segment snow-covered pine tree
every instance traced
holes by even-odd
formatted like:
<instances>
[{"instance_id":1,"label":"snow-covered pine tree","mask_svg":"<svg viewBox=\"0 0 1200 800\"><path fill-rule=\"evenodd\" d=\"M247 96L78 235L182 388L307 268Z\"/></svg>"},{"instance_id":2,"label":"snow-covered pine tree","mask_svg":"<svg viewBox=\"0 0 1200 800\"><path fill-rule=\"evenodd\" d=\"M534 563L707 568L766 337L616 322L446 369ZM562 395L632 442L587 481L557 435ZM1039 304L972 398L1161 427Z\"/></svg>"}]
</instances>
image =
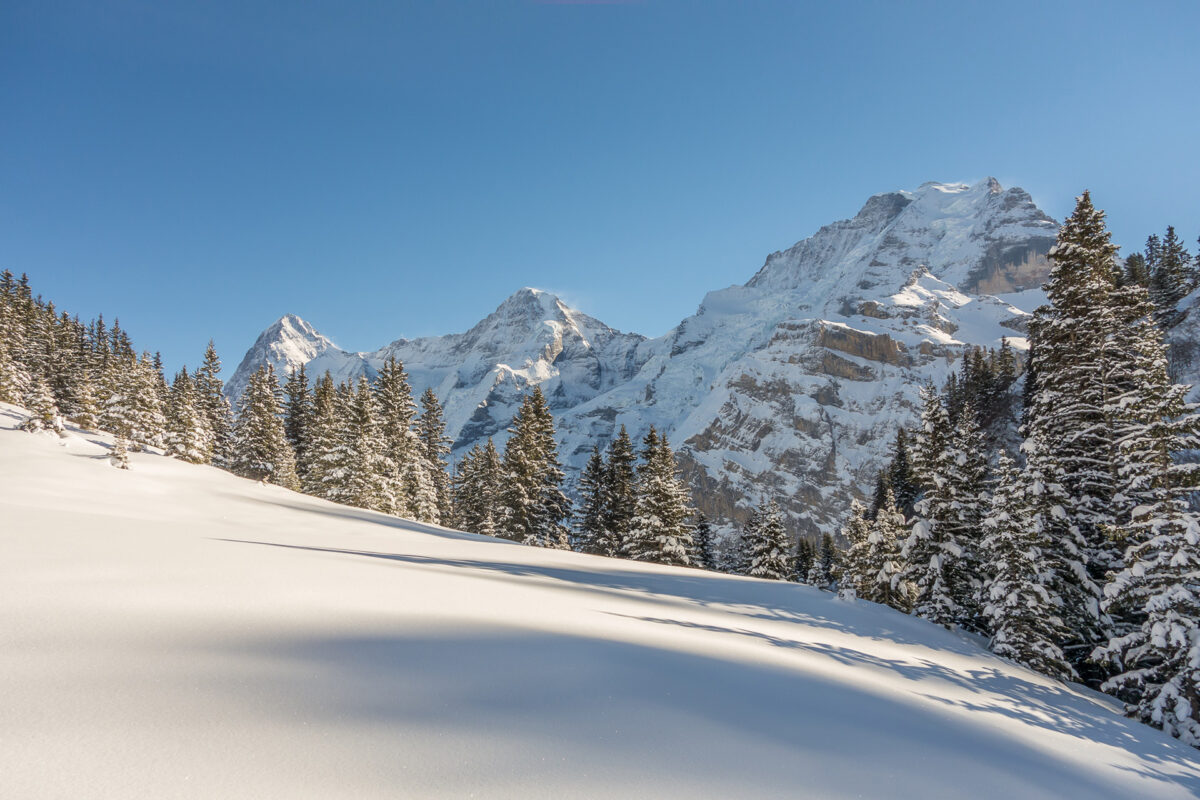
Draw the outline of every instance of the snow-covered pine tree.
<instances>
[{"instance_id":1,"label":"snow-covered pine tree","mask_svg":"<svg viewBox=\"0 0 1200 800\"><path fill-rule=\"evenodd\" d=\"M185 366L176 376L172 384L168 399L167 430L167 449L169 453L190 463L205 464L211 462L212 437L207 418L198 407L198 397L194 383Z\"/></svg>"},{"instance_id":2,"label":"snow-covered pine tree","mask_svg":"<svg viewBox=\"0 0 1200 800\"><path fill-rule=\"evenodd\" d=\"M693 540L695 548L694 561L695 565L706 570L717 570L716 549L711 523L705 514L698 513L693 529ZM794 575L788 578L794 579Z\"/></svg>"},{"instance_id":3,"label":"snow-covered pine tree","mask_svg":"<svg viewBox=\"0 0 1200 800\"><path fill-rule=\"evenodd\" d=\"M507 442L503 461L505 486L502 496L503 511L500 529L505 537L531 545L564 549L569 549L569 533L566 522L570 515L570 501L562 491L563 472L557 456L553 419L541 389L535 386L532 392L526 395L509 431L512 435Z\"/></svg>"},{"instance_id":4,"label":"snow-covered pine tree","mask_svg":"<svg viewBox=\"0 0 1200 800\"><path fill-rule=\"evenodd\" d=\"M86 369L82 369L76 387L76 408L72 420L77 426L86 431L94 431L99 429L99 415L100 409L94 385Z\"/></svg>"},{"instance_id":5,"label":"snow-covered pine tree","mask_svg":"<svg viewBox=\"0 0 1200 800\"><path fill-rule=\"evenodd\" d=\"M452 488L454 507L454 525L462 530L485 535L496 536L496 515L501 489L501 460L490 437L485 445L476 444L459 462Z\"/></svg>"},{"instance_id":6,"label":"snow-covered pine tree","mask_svg":"<svg viewBox=\"0 0 1200 800\"><path fill-rule=\"evenodd\" d=\"M31 382L23 400L23 405L30 412L22 424L22 430L33 432L46 430L58 432L63 431L63 425L61 416L47 382L41 375L37 375Z\"/></svg>"},{"instance_id":7,"label":"snow-covered pine tree","mask_svg":"<svg viewBox=\"0 0 1200 800\"><path fill-rule=\"evenodd\" d=\"M841 529L841 534L848 544L844 559L843 576L839 589L842 595L866 598L870 590L870 556L868 538L870 534L871 522L867 508L855 498L851 503L849 517Z\"/></svg>"},{"instance_id":8,"label":"snow-covered pine tree","mask_svg":"<svg viewBox=\"0 0 1200 800\"><path fill-rule=\"evenodd\" d=\"M674 455L665 436L660 436L652 426L643 441L642 462L637 473L635 514L632 520L630 533L622 544L621 554L630 559L685 566L689 565L693 544L687 519L691 512L687 492L678 478Z\"/></svg>"},{"instance_id":9,"label":"snow-covered pine tree","mask_svg":"<svg viewBox=\"0 0 1200 800\"><path fill-rule=\"evenodd\" d=\"M941 423L940 401L926 396L922 435L919 439L920 470L927 482L925 495L916 505L917 519L904 545L905 581L913 587L913 614L945 626L970 623L976 620L969 551L970 538L977 535L987 465L981 454L982 445L971 404L964 403L951 435L935 435L934 431ZM941 452L936 455L927 450L928 443L936 438L941 440Z\"/></svg>"},{"instance_id":10,"label":"snow-covered pine tree","mask_svg":"<svg viewBox=\"0 0 1200 800\"><path fill-rule=\"evenodd\" d=\"M1007 454L1001 450L997 460L995 487L983 523L984 537L981 544L983 558L991 574L984 597L983 611L991 631L991 649L998 654L1055 678L1070 680L1078 677L1058 644L1068 636L1061 616L1062 600L1053 590L1053 572L1046 560L1046 535L1031 499L1029 476L1020 472Z\"/></svg>"},{"instance_id":11,"label":"snow-covered pine tree","mask_svg":"<svg viewBox=\"0 0 1200 800\"><path fill-rule=\"evenodd\" d=\"M605 465L598 447L593 447L592 453L580 476L578 488L580 507L576 522L576 549L585 553L604 555L614 555L606 549L605 522Z\"/></svg>"},{"instance_id":12,"label":"snow-covered pine tree","mask_svg":"<svg viewBox=\"0 0 1200 800\"><path fill-rule=\"evenodd\" d=\"M259 368L251 377L239 402L230 467L234 473L250 479L268 482L290 489L299 489L294 459L284 431L278 384L273 370L269 365Z\"/></svg>"},{"instance_id":13,"label":"snow-covered pine tree","mask_svg":"<svg viewBox=\"0 0 1200 800\"><path fill-rule=\"evenodd\" d=\"M636 509L636 459L631 438L623 424L609 446L605 464L605 479L603 496L604 516L604 539L597 549L601 554L614 556L619 554L632 529L632 519Z\"/></svg>"},{"instance_id":14,"label":"snow-covered pine tree","mask_svg":"<svg viewBox=\"0 0 1200 800\"><path fill-rule=\"evenodd\" d=\"M313 413L313 400L305 367L302 363L298 368L291 370L283 389L284 394L285 434L295 456L298 474L303 478L308 462L308 444Z\"/></svg>"},{"instance_id":15,"label":"snow-covered pine tree","mask_svg":"<svg viewBox=\"0 0 1200 800\"><path fill-rule=\"evenodd\" d=\"M907 612L911 610L912 594L911 585L904 579L905 565L902 555L902 541L908 532L904 513L897 506L895 496L889 493L875 518L870 525L867 540L868 563L867 572L869 581L865 587L865 594L860 592L860 597Z\"/></svg>"},{"instance_id":16,"label":"snow-covered pine tree","mask_svg":"<svg viewBox=\"0 0 1200 800\"><path fill-rule=\"evenodd\" d=\"M956 622L965 629L985 633L986 623L982 616L982 600L984 565L979 552L982 520L989 498L988 485L989 469L984 449L984 441L973 402L966 400L942 458L943 485L931 493L930 509L934 523L944 529L945 540L957 543L962 553L956 561L952 585L959 614Z\"/></svg>"},{"instance_id":17,"label":"snow-covered pine tree","mask_svg":"<svg viewBox=\"0 0 1200 800\"><path fill-rule=\"evenodd\" d=\"M1084 609L1067 608L1064 613L1078 635L1090 635L1083 628L1100 629L1098 597L1082 597L1103 581L1106 571L1120 566L1107 533L1117 522L1114 510L1118 453L1113 418L1105 409L1120 391L1110 380L1114 358L1121 354L1110 334L1120 327L1114 309L1116 247L1111 242L1102 211L1096 209L1086 191L1061 229L1049 256L1053 265L1045 288L1050 304L1037 309L1030 323L1031 353L1030 367L1037 385L1027 396L1025 439L1037 441L1043 474L1063 490L1061 509L1068 517L1054 527L1069 538L1083 537L1082 561L1088 573L1074 588L1064 586L1064 603L1083 602ZM1077 670L1092 649L1085 645L1067 650ZM1085 624L1080 609L1096 615L1094 624ZM1066 571L1060 577L1071 579Z\"/></svg>"},{"instance_id":18,"label":"snow-covered pine tree","mask_svg":"<svg viewBox=\"0 0 1200 800\"><path fill-rule=\"evenodd\" d=\"M919 495L931 489L935 484L935 476L940 473L940 463L951 428L949 416L941 398L936 389L931 384L920 389L920 396L922 407L919 426L914 441L911 469L913 478L920 490Z\"/></svg>"},{"instance_id":19,"label":"snow-covered pine tree","mask_svg":"<svg viewBox=\"0 0 1200 800\"><path fill-rule=\"evenodd\" d=\"M416 429L425 468L435 488L439 517L449 518L451 511L451 504L447 458L450 452L451 440L445 436L445 425L441 406L435 393L430 387L421 396L421 414L418 420Z\"/></svg>"},{"instance_id":20,"label":"snow-covered pine tree","mask_svg":"<svg viewBox=\"0 0 1200 800\"><path fill-rule=\"evenodd\" d=\"M1173 384L1168 375L1166 352L1161 334L1141 303L1139 317L1125 328L1126 346L1138 353L1137 368L1121 382L1127 390L1110 404L1116 417L1120 462L1118 503L1129 508L1128 521L1112 532L1125 549L1122 569L1114 571L1104 589L1104 609L1115 619L1115 635L1093 655L1111 661L1119 672L1103 686L1127 701L1131 715L1200 747L1200 519L1189 507L1188 496L1200 482L1200 466L1179 456L1200 447L1200 416L1196 405L1185 402L1187 387Z\"/></svg>"},{"instance_id":21,"label":"snow-covered pine tree","mask_svg":"<svg viewBox=\"0 0 1200 800\"><path fill-rule=\"evenodd\" d=\"M340 498L346 477L346 452L341 443L340 424L335 388L330 374L326 372L315 384L313 392L313 407L310 421L308 447L308 463L302 478L303 492L314 496L335 500Z\"/></svg>"},{"instance_id":22,"label":"snow-covered pine tree","mask_svg":"<svg viewBox=\"0 0 1200 800\"><path fill-rule=\"evenodd\" d=\"M230 403L224 394L224 385L219 376L221 369L221 362L216 352L214 344L211 339L207 346L202 365L194 374L199 407L206 417L209 429L212 433L212 464L228 468L232 447L233 415Z\"/></svg>"},{"instance_id":23,"label":"snow-covered pine tree","mask_svg":"<svg viewBox=\"0 0 1200 800\"><path fill-rule=\"evenodd\" d=\"M914 472L909 451L908 436L904 428L898 428L892 449L892 455L888 470L888 484L894 494L896 506L906 515L911 514L921 490L920 484Z\"/></svg>"},{"instance_id":24,"label":"snow-covered pine tree","mask_svg":"<svg viewBox=\"0 0 1200 800\"><path fill-rule=\"evenodd\" d=\"M809 571L806 582L819 588L830 589L838 579L840 573L841 561L840 554L832 536L828 534L824 534L814 555L813 564Z\"/></svg>"},{"instance_id":25,"label":"snow-covered pine tree","mask_svg":"<svg viewBox=\"0 0 1200 800\"><path fill-rule=\"evenodd\" d=\"M795 573L791 539L784 526L783 513L776 501L772 499L762 508L758 524L754 528L755 537L749 543L750 557L749 576L777 580L791 580Z\"/></svg>"},{"instance_id":26,"label":"snow-covered pine tree","mask_svg":"<svg viewBox=\"0 0 1200 800\"><path fill-rule=\"evenodd\" d=\"M816 560L816 549L813 544L808 538L802 536L798 539L795 560L796 567L795 574L795 581L802 583L807 583L809 574Z\"/></svg>"},{"instance_id":27,"label":"snow-covered pine tree","mask_svg":"<svg viewBox=\"0 0 1200 800\"><path fill-rule=\"evenodd\" d=\"M376 399L367 376L360 376L357 390L350 398L346 428L349 439L349 467L347 477L346 503L357 507L391 513L395 511L395 466L386 453L386 443L380 429Z\"/></svg>"},{"instance_id":28,"label":"snow-covered pine tree","mask_svg":"<svg viewBox=\"0 0 1200 800\"><path fill-rule=\"evenodd\" d=\"M396 513L402 516L416 517L410 501L420 492L420 485L429 482L424 468L418 470L409 468L409 461L421 459L421 449L413 424L416 417L416 406L407 374L400 360L391 355L380 368L374 387L379 406L379 415L381 430L386 446L386 454L396 467L397 500ZM412 480L406 480L405 475L410 476Z\"/></svg>"},{"instance_id":29,"label":"snow-covered pine tree","mask_svg":"<svg viewBox=\"0 0 1200 800\"><path fill-rule=\"evenodd\" d=\"M1150 276L1149 294L1157 311L1157 320L1165 326L1169 326L1176 317L1176 307L1179 301L1190 292L1194 285L1195 274L1191 257L1185 249L1182 240L1177 236L1173 226L1167 226L1166 233L1157 249L1154 269Z\"/></svg>"},{"instance_id":30,"label":"snow-covered pine tree","mask_svg":"<svg viewBox=\"0 0 1200 800\"><path fill-rule=\"evenodd\" d=\"M123 434L119 433L115 436L114 444L109 456L109 463L116 468L126 470L130 469L128 455L128 442Z\"/></svg>"}]
</instances>

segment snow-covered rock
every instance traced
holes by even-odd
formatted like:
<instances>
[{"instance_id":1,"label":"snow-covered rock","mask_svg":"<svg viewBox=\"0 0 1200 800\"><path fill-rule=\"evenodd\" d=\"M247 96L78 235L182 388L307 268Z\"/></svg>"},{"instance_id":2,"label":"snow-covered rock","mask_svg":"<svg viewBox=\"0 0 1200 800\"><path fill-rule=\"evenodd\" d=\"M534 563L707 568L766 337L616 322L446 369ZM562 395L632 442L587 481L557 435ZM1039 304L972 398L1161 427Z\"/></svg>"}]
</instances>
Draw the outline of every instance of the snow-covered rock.
<instances>
[{"instance_id":1,"label":"snow-covered rock","mask_svg":"<svg viewBox=\"0 0 1200 800\"><path fill-rule=\"evenodd\" d=\"M746 284L708 293L695 314L656 340L615 331L538 290L522 289L467 333L396 342L374 353L348 353L328 347L307 363L314 374L328 369L339 379L372 372L390 354L401 359L412 374L416 391L432 385L447 407L448 432L458 453L490 434L501 438L523 390L541 383L555 410L566 463L580 468L593 444L605 445L621 423L640 436L652 423L671 436L704 509L716 518L739 520L762 497L773 496L785 507L794 530L810 533L834 531L852 496L869 490L897 426L914 420L918 387L945 379L966 345L998 346L1003 338L1022 351L1027 315L1045 300L1039 288L1049 269L1046 255L1058 227L1024 192L989 179L972 185L936 183L871 197L854 218L833 223L785 251L773 253Z\"/></svg>"}]
</instances>

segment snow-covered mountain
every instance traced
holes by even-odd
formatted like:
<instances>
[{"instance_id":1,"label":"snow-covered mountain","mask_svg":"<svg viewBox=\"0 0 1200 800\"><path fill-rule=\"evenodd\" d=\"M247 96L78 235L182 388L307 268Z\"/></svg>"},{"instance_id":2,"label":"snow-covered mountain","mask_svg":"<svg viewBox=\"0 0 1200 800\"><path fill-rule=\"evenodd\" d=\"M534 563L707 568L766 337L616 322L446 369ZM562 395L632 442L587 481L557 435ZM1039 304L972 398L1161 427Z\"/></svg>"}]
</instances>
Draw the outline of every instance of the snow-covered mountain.
<instances>
[{"instance_id":1,"label":"snow-covered mountain","mask_svg":"<svg viewBox=\"0 0 1200 800\"><path fill-rule=\"evenodd\" d=\"M653 340L612 330L544 292L524 288L468 333L397 342L373 353L350 353L327 347L305 361L313 374L329 369L338 379L372 371L390 354L400 358L413 375L415 389L433 386L447 407L448 430L459 452L488 435L502 435L521 392L538 382L552 399L567 464L580 467L594 443L603 447L622 423L638 436L653 424L670 434L705 511L721 519L737 519L764 495L780 498L796 529L810 533L834 530L852 497L869 489L897 425L913 421L918 388L930 380L941 383L967 345L998 346L1003 338L1023 350L1025 317L1044 300L1039 287L1049 270L1046 255L1058 227L1024 192L989 179L973 185L932 183L870 198L854 218L833 223L785 251L773 253L746 284L708 293L695 314L662 337ZM262 337L242 365L249 370L262 360L254 351L271 350ZM296 351L292 367L305 360L301 348L282 342L276 351Z\"/></svg>"},{"instance_id":2,"label":"snow-covered mountain","mask_svg":"<svg viewBox=\"0 0 1200 800\"><path fill-rule=\"evenodd\" d=\"M110 467L111 437L71 429L62 437L16 431L25 414L0 402L0 675L4 746L0 798L157 798L722 797L1059 799L1190 798L1200 792L1196 750L1121 715L1115 699L1037 674L987 652L978 640L872 603L843 600L813 587L517 545L339 505L150 453L132 453L128 472Z\"/></svg>"},{"instance_id":3,"label":"snow-covered mountain","mask_svg":"<svg viewBox=\"0 0 1200 800\"><path fill-rule=\"evenodd\" d=\"M226 385L226 393L233 398L239 397L245 389L252 374L262 365L267 364L273 367L282 381L292 369L310 361L325 352L336 348L332 341L318 332L307 322L293 314L287 314L263 331L247 353Z\"/></svg>"}]
</instances>

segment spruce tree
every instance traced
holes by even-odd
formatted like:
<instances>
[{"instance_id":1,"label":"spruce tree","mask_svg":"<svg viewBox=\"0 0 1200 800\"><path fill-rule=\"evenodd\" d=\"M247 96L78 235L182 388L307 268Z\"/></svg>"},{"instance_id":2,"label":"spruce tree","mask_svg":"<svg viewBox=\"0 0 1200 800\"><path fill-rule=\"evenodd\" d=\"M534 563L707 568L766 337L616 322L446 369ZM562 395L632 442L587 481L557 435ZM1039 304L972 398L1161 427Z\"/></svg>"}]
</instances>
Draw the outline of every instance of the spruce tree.
<instances>
[{"instance_id":1,"label":"spruce tree","mask_svg":"<svg viewBox=\"0 0 1200 800\"><path fill-rule=\"evenodd\" d=\"M376 399L366 376L362 376L347 408L346 430L349 459L345 502L349 505L393 514L396 506L395 487L395 466L386 454L386 444L381 431Z\"/></svg>"},{"instance_id":2,"label":"spruce tree","mask_svg":"<svg viewBox=\"0 0 1200 800\"><path fill-rule=\"evenodd\" d=\"M433 484L437 500L438 517L450 517L451 508L447 457L450 452L450 439L445 436L445 426L441 406L435 393L430 387L421 395L421 414L417 423L417 435L425 469Z\"/></svg>"},{"instance_id":3,"label":"spruce tree","mask_svg":"<svg viewBox=\"0 0 1200 800\"><path fill-rule=\"evenodd\" d=\"M1049 255L1053 265L1045 288L1050 304L1037 309L1030 325L1031 371L1036 377L1036 389L1027 398L1025 437L1036 442L1044 476L1062 491L1061 509L1067 518L1057 525L1064 559L1070 563L1074 538L1082 540L1081 558L1087 574L1072 576L1069 570L1060 572L1060 579L1077 584L1062 590L1064 603L1082 603L1082 608L1067 610L1075 635L1097 637L1105 621L1101 619L1096 588L1118 559L1108 534L1117 521L1113 502L1117 489L1117 446L1113 415L1107 409L1121 390L1111 379L1121 349L1109 335L1121 326L1113 303L1116 247L1111 243L1102 212L1095 208L1087 191L1078 200L1074 213L1066 220ZM1085 642L1068 650L1077 669L1092 649ZM1147 263L1155 262L1158 256L1148 252ZM1079 611L1093 617L1085 621Z\"/></svg>"},{"instance_id":4,"label":"spruce tree","mask_svg":"<svg viewBox=\"0 0 1200 800\"><path fill-rule=\"evenodd\" d=\"M291 489L299 488L293 455L285 435L279 398L279 387L273 370L269 365L259 368L252 376L240 400L234 434L231 463L231 471L241 476L274 484Z\"/></svg>"},{"instance_id":5,"label":"spruce tree","mask_svg":"<svg viewBox=\"0 0 1200 800\"><path fill-rule=\"evenodd\" d=\"M72 418L75 424L84 431L94 431L99 429L99 404L91 378L84 371L80 376L77 386L77 400L76 409Z\"/></svg>"},{"instance_id":6,"label":"spruce tree","mask_svg":"<svg viewBox=\"0 0 1200 800\"><path fill-rule=\"evenodd\" d=\"M509 431L512 435L506 445L503 463L505 485L502 497L502 517L500 529L505 537L531 545L564 549L569 549L569 534L566 522L570 515L570 502L561 489L563 474L558 458L553 419L540 387L534 387L533 391L525 397Z\"/></svg>"},{"instance_id":7,"label":"spruce tree","mask_svg":"<svg viewBox=\"0 0 1200 800\"><path fill-rule=\"evenodd\" d=\"M401 362L393 356L387 359L380 369L374 385L378 403L381 431L386 445L385 452L396 468L396 513L402 516L416 516L412 506L418 504L417 496L422 494L424 484L429 483L427 470L410 467L410 462L422 459L422 450L413 424L416 417L416 407L407 375Z\"/></svg>"},{"instance_id":8,"label":"spruce tree","mask_svg":"<svg viewBox=\"0 0 1200 800\"><path fill-rule=\"evenodd\" d=\"M867 571L869 579L865 594L859 594L866 599L892 607L905 612L911 610L912 594L911 587L905 579L905 564L902 554L902 542L907 533L905 516L897 507L894 495L889 495L870 526L867 539L868 558Z\"/></svg>"},{"instance_id":9,"label":"spruce tree","mask_svg":"<svg viewBox=\"0 0 1200 800\"><path fill-rule=\"evenodd\" d=\"M642 463L638 468L636 492L636 511L631 523L631 529L621 548L621 554L630 559L684 566L690 565L693 544L687 519L691 512L686 491L678 477L675 459L665 435L660 436L652 426L643 442Z\"/></svg>"},{"instance_id":10,"label":"spruce tree","mask_svg":"<svg viewBox=\"0 0 1200 800\"><path fill-rule=\"evenodd\" d=\"M623 424L609 446L606 459L603 498L604 515L603 538L597 549L601 554L614 556L620 553L624 543L631 535L632 521L636 508L636 459L632 442Z\"/></svg>"},{"instance_id":11,"label":"spruce tree","mask_svg":"<svg viewBox=\"0 0 1200 800\"><path fill-rule=\"evenodd\" d=\"M115 437L114 444L109 457L109 463L116 468L126 470L130 469L128 454L128 442L123 434L118 433Z\"/></svg>"},{"instance_id":12,"label":"spruce tree","mask_svg":"<svg viewBox=\"0 0 1200 800\"><path fill-rule=\"evenodd\" d=\"M1194 288L1194 270L1190 256L1184 247L1173 226L1168 226L1165 235L1157 249L1154 269L1150 277L1150 296L1158 312L1158 320L1163 324L1169 326L1176 316L1176 307L1179 301Z\"/></svg>"},{"instance_id":13,"label":"spruce tree","mask_svg":"<svg viewBox=\"0 0 1200 800\"><path fill-rule=\"evenodd\" d=\"M337 502L343 499L349 464L346 449L342 445L341 423L335 389L331 375L327 372L314 386L314 399L309 431L307 456L308 462L302 478L303 491L308 494Z\"/></svg>"},{"instance_id":14,"label":"spruce tree","mask_svg":"<svg viewBox=\"0 0 1200 800\"><path fill-rule=\"evenodd\" d=\"M302 477L307 469L308 457L308 446L313 413L313 402L305 367L302 363L297 369L291 370L283 390L285 398L284 410L285 418L285 434L295 456L298 472Z\"/></svg>"},{"instance_id":15,"label":"spruce tree","mask_svg":"<svg viewBox=\"0 0 1200 800\"><path fill-rule=\"evenodd\" d=\"M45 430L59 432L63 431L62 419L47 382L39 375L34 378L24 396L23 405L30 412L22 424L22 430L33 432Z\"/></svg>"},{"instance_id":16,"label":"spruce tree","mask_svg":"<svg viewBox=\"0 0 1200 800\"><path fill-rule=\"evenodd\" d=\"M168 398L167 429L167 449L169 453L190 463L205 464L211 462L212 437L207 418L199 408L197 393L192 379L185 367L174 379Z\"/></svg>"},{"instance_id":17,"label":"spruce tree","mask_svg":"<svg viewBox=\"0 0 1200 800\"><path fill-rule=\"evenodd\" d=\"M892 456L888 471L887 482L894 494L896 507L906 515L911 515L921 489L917 477L914 473L909 452L908 436L904 428L898 428L892 449Z\"/></svg>"},{"instance_id":18,"label":"spruce tree","mask_svg":"<svg viewBox=\"0 0 1200 800\"><path fill-rule=\"evenodd\" d=\"M772 500L761 509L758 523L754 528L755 538L748 543L750 554L749 576L777 580L790 580L794 577L795 569L792 553L792 544L784 526L783 513L776 501Z\"/></svg>"},{"instance_id":19,"label":"spruce tree","mask_svg":"<svg viewBox=\"0 0 1200 800\"><path fill-rule=\"evenodd\" d=\"M1061 615L1062 600L1053 590L1053 573L1046 561L1046 532L1034 513L1027 476L1018 471L1011 458L1001 450L997 463L997 479L983 524L982 553L991 575L987 588L983 610L991 630L991 648L995 653L1055 678L1069 680L1077 677L1059 645L1067 635Z\"/></svg>"},{"instance_id":20,"label":"spruce tree","mask_svg":"<svg viewBox=\"0 0 1200 800\"><path fill-rule=\"evenodd\" d=\"M843 580L839 588L842 595L860 597L867 599L871 589L870 546L868 541L871 527L871 520L867 508L855 498L851 503L849 518L841 529L841 534L848 544L844 562Z\"/></svg>"},{"instance_id":21,"label":"spruce tree","mask_svg":"<svg viewBox=\"0 0 1200 800\"><path fill-rule=\"evenodd\" d=\"M807 577L807 583L820 588L828 589L837 581L840 573L841 560L835 542L830 534L824 534L821 539L820 545L814 556L813 562Z\"/></svg>"},{"instance_id":22,"label":"spruce tree","mask_svg":"<svg viewBox=\"0 0 1200 800\"><path fill-rule=\"evenodd\" d=\"M695 553L694 562L696 566L706 570L717 570L716 549L712 527L708 517L702 513L698 513L693 530L693 539L695 547ZM794 575L788 578L794 579Z\"/></svg>"},{"instance_id":23,"label":"spruce tree","mask_svg":"<svg viewBox=\"0 0 1200 800\"><path fill-rule=\"evenodd\" d=\"M808 583L808 577L816 559L816 551L812 541L802 536L798 540L795 558L795 581L802 583Z\"/></svg>"},{"instance_id":24,"label":"spruce tree","mask_svg":"<svg viewBox=\"0 0 1200 800\"><path fill-rule=\"evenodd\" d=\"M212 434L212 463L218 466L228 467L232 449L233 416L229 400L224 396L224 385L219 376L221 363L211 339L207 346L201 367L196 370L194 377L198 398L198 405L208 420L208 427Z\"/></svg>"},{"instance_id":25,"label":"spruce tree","mask_svg":"<svg viewBox=\"0 0 1200 800\"><path fill-rule=\"evenodd\" d=\"M593 447L593 451L580 477L578 490L580 502L580 508L576 525L576 534L577 548L582 552L603 555L613 555L606 546L605 525L605 465L598 447Z\"/></svg>"}]
</instances>

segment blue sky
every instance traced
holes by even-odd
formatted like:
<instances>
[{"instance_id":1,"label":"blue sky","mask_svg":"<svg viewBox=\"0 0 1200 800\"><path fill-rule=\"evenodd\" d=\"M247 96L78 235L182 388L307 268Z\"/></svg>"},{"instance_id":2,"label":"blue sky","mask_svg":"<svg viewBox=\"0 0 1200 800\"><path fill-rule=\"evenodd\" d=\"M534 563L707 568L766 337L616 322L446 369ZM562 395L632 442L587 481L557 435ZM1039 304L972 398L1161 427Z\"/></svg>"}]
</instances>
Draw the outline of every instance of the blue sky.
<instances>
[{"instance_id":1,"label":"blue sky","mask_svg":"<svg viewBox=\"0 0 1200 800\"><path fill-rule=\"evenodd\" d=\"M1089 187L1122 245L1139 247L1147 234L1174 223L1194 249L1200 229L1200 59L1196 55L1200 4L829 2L454 3L51 2L0 5L0 266L28 273L41 293L80 316L119 316L139 346L161 349L170 368L194 363L211 336L231 369L259 331L285 312L298 313L348 349L373 349L397 337L463 331L524 284L547 288L615 327L658 336L693 311L706 291L747 280L768 255L857 210L869 195L933 180L977 180L989 175L1029 190L1044 209L1061 220L1079 191Z\"/></svg>"}]
</instances>

